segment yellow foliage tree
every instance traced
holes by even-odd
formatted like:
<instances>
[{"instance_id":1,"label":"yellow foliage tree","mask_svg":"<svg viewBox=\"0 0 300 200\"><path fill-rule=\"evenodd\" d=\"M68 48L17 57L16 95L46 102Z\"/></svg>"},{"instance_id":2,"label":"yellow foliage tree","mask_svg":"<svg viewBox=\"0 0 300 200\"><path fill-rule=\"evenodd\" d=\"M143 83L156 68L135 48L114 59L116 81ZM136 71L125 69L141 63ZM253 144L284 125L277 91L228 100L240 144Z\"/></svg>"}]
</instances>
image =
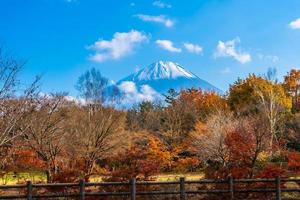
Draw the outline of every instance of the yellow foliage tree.
<instances>
[{"instance_id":1,"label":"yellow foliage tree","mask_svg":"<svg viewBox=\"0 0 300 200\"><path fill-rule=\"evenodd\" d=\"M282 85L276 81L273 81L263 77L251 74L245 79L240 79L231 86L229 91L228 101L231 109L238 115L247 115L251 114L256 113L262 114L266 119L265 123L268 123L269 131L271 136L270 141L270 147L272 149L274 137L276 140L277 130L277 126L283 115L291 110L292 104L291 98L286 94Z\"/></svg>"},{"instance_id":2,"label":"yellow foliage tree","mask_svg":"<svg viewBox=\"0 0 300 200\"><path fill-rule=\"evenodd\" d=\"M300 111L300 104L299 100L300 92L300 70L294 69L293 69L285 76L284 77L284 87L288 95L289 95L292 97L293 107L292 105L292 110L293 112L297 112Z\"/></svg>"}]
</instances>

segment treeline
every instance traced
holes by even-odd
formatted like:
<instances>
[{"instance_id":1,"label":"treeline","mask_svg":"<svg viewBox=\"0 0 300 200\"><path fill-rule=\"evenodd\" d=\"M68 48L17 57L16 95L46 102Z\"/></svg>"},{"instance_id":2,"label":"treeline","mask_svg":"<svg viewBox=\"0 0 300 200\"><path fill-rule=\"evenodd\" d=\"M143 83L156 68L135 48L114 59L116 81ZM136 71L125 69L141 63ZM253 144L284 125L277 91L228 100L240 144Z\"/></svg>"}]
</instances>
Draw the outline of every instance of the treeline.
<instances>
[{"instance_id":1,"label":"treeline","mask_svg":"<svg viewBox=\"0 0 300 200\"><path fill-rule=\"evenodd\" d=\"M93 69L87 72L80 77L76 86L84 102L73 101L64 93L42 95L38 90L39 78L25 88L19 83L18 75L23 65L14 59L0 54L0 110L0 143L1 153L0 158L2 171L25 171L34 170L45 171L49 182L71 182L83 178L87 180L93 175L100 176L107 180L126 180L134 177L142 180L151 179L155 174L171 172L204 172L207 178L224 178L230 175L236 178L271 177L279 175L286 176L297 174L300 169L300 70L294 69L287 73L282 83L275 79L275 72L270 70L265 77L251 74L244 79L239 79L231 85L227 94L222 96L213 92L206 92L196 88L177 92L171 89L165 96L165 102L161 103L144 102L128 110L120 110L105 104L107 81L97 70ZM121 95L117 88L110 88L110 99L116 101Z\"/></svg>"}]
</instances>

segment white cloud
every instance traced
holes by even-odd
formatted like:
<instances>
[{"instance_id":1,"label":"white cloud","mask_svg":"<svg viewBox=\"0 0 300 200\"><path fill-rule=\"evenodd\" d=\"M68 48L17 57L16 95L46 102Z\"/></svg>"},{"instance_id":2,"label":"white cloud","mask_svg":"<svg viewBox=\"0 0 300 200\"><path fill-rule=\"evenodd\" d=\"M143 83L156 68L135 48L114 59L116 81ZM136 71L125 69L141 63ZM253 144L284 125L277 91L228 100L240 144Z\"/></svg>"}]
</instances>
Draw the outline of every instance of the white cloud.
<instances>
[{"instance_id":1,"label":"white cloud","mask_svg":"<svg viewBox=\"0 0 300 200\"><path fill-rule=\"evenodd\" d=\"M171 5L158 0L157 0L153 2L153 6L155 6L161 8L170 8L173 6Z\"/></svg>"},{"instance_id":2,"label":"white cloud","mask_svg":"<svg viewBox=\"0 0 300 200\"><path fill-rule=\"evenodd\" d=\"M142 93L139 94L141 99L144 100L149 101L153 102L152 101L156 100L156 98L159 94L151 87L148 85L142 85L141 88L140 92Z\"/></svg>"},{"instance_id":3,"label":"white cloud","mask_svg":"<svg viewBox=\"0 0 300 200\"><path fill-rule=\"evenodd\" d=\"M79 98L69 95L67 95L63 97L66 100L64 101L72 102L79 105L86 105L86 103L85 99L81 98L77 97ZM43 98L49 99L49 100L54 98L54 96L48 93L40 92L38 93L38 97Z\"/></svg>"},{"instance_id":4,"label":"white cloud","mask_svg":"<svg viewBox=\"0 0 300 200\"><path fill-rule=\"evenodd\" d=\"M85 99L81 98L77 98L73 96L68 96L70 95L66 96L65 95L65 100L70 102L74 102L75 104L82 105L86 105L86 103Z\"/></svg>"},{"instance_id":5,"label":"white cloud","mask_svg":"<svg viewBox=\"0 0 300 200\"><path fill-rule=\"evenodd\" d=\"M170 19L163 15L159 15L157 16L149 15L139 14L135 16L137 17L143 21L148 22L154 22L162 24L167 27L168 27L168 28L173 26L174 25L174 21Z\"/></svg>"},{"instance_id":6,"label":"white cloud","mask_svg":"<svg viewBox=\"0 0 300 200\"><path fill-rule=\"evenodd\" d=\"M109 59L119 59L123 57L132 53L137 44L138 44L148 39L148 37L141 32L134 30L132 30L128 32L116 32L111 40L106 40L100 39L90 46L87 48L95 51L95 53L94 54L90 56L90 60L97 62L102 62Z\"/></svg>"},{"instance_id":7,"label":"white cloud","mask_svg":"<svg viewBox=\"0 0 300 200\"><path fill-rule=\"evenodd\" d=\"M182 51L180 48L178 48L174 47L173 42L169 40L156 40L156 44L160 47L168 51L172 52L176 52L178 53Z\"/></svg>"},{"instance_id":8,"label":"white cloud","mask_svg":"<svg viewBox=\"0 0 300 200\"><path fill-rule=\"evenodd\" d=\"M231 73L231 69L228 67L225 68L219 72L222 74L227 74Z\"/></svg>"},{"instance_id":9,"label":"white cloud","mask_svg":"<svg viewBox=\"0 0 300 200\"><path fill-rule=\"evenodd\" d=\"M90 56L89 58L91 61L98 62L102 62L110 58L111 57L107 54L101 53L95 53L95 54Z\"/></svg>"},{"instance_id":10,"label":"white cloud","mask_svg":"<svg viewBox=\"0 0 300 200\"><path fill-rule=\"evenodd\" d=\"M228 41L225 42L221 41L218 42L217 48L214 54L214 56L215 58L220 57L232 57L239 62L243 64L244 64L251 61L251 56L249 53L236 49L236 45L240 43L240 39L239 38L235 38L235 39Z\"/></svg>"},{"instance_id":11,"label":"white cloud","mask_svg":"<svg viewBox=\"0 0 300 200\"><path fill-rule=\"evenodd\" d=\"M279 57L278 56L270 55L258 54L258 58L261 60L270 61L274 63L278 62L279 61Z\"/></svg>"},{"instance_id":12,"label":"white cloud","mask_svg":"<svg viewBox=\"0 0 300 200\"><path fill-rule=\"evenodd\" d=\"M300 29L300 18L299 18L295 20L291 22L290 21L289 27L292 29Z\"/></svg>"},{"instance_id":13,"label":"white cloud","mask_svg":"<svg viewBox=\"0 0 300 200\"><path fill-rule=\"evenodd\" d=\"M139 89L134 82L130 81L123 81L119 86L120 91L123 93L123 97L121 101L121 104L126 105L131 105L142 102L143 101L150 101L152 102L156 100L161 97L161 95L148 85L142 85Z\"/></svg>"},{"instance_id":14,"label":"white cloud","mask_svg":"<svg viewBox=\"0 0 300 200\"><path fill-rule=\"evenodd\" d=\"M137 93L137 91L135 83L131 81L125 81L121 83L119 87L121 91L123 91L125 94L130 93Z\"/></svg>"},{"instance_id":15,"label":"white cloud","mask_svg":"<svg viewBox=\"0 0 300 200\"><path fill-rule=\"evenodd\" d=\"M192 43L187 42L183 44L185 45L184 46L189 52L198 54L202 53L203 49L202 47L196 44L192 44Z\"/></svg>"}]
</instances>

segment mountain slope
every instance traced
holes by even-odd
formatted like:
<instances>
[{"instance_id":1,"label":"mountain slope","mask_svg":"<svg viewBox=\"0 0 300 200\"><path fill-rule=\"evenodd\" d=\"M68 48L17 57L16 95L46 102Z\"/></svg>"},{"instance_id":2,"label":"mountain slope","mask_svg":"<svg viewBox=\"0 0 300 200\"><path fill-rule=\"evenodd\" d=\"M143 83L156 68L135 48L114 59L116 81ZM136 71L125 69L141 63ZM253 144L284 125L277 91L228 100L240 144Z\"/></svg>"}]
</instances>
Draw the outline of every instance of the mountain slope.
<instances>
[{"instance_id":1,"label":"mountain slope","mask_svg":"<svg viewBox=\"0 0 300 200\"><path fill-rule=\"evenodd\" d=\"M214 91L222 94L222 91L216 87L204 80L199 78L199 77L185 69L183 67L176 63L168 61L158 61L140 70L117 82L118 85L124 82L129 81L135 83L136 87L138 88L144 85L148 85L152 88L159 93L164 94L171 88L180 91L181 89L196 88L200 88L206 91Z\"/></svg>"}]
</instances>

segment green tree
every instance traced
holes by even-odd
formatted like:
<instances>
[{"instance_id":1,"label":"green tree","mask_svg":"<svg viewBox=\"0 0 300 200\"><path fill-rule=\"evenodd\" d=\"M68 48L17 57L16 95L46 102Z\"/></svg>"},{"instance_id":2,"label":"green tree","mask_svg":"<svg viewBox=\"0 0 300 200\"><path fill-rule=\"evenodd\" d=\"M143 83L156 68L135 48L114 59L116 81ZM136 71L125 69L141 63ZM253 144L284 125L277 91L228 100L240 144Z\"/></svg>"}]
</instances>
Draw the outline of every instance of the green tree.
<instances>
[{"instance_id":1,"label":"green tree","mask_svg":"<svg viewBox=\"0 0 300 200\"><path fill-rule=\"evenodd\" d=\"M170 89L166 92L168 93L164 95L165 97L165 101L167 104L171 104L176 100L179 95L179 94L176 90L171 88L172 89Z\"/></svg>"}]
</instances>

